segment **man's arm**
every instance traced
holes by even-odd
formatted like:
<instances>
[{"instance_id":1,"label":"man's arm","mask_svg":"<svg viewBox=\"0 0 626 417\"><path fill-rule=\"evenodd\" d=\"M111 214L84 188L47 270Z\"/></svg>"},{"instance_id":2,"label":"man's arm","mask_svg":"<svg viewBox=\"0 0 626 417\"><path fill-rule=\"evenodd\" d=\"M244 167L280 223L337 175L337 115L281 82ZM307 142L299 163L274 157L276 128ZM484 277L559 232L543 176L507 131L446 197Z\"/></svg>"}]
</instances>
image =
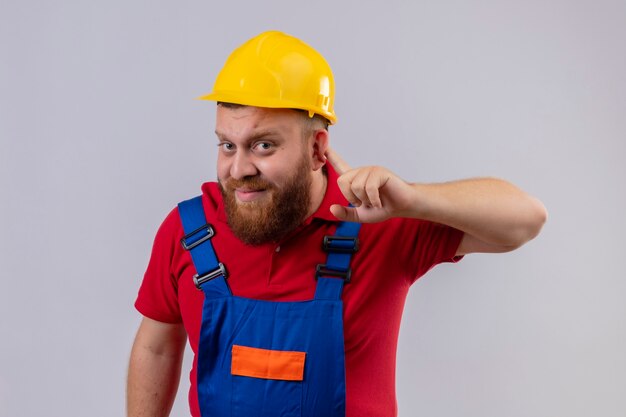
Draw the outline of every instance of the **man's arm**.
<instances>
[{"instance_id":1,"label":"man's arm","mask_svg":"<svg viewBox=\"0 0 626 417\"><path fill-rule=\"evenodd\" d=\"M144 317L141 323L132 348L128 373L127 390L127 417L164 417L168 416L174 401L180 380L181 368L186 339L186 333L182 324L170 324L160 322Z\"/></svg>"},{"instance_id":2,"label":"man's arm","mask_svg":"<svg viewBox=\"0 0 626 417\"><path fill-rule=\"evenodd\" d=\"M354 207L331 206L331 211L338 219L368 223L381 221L394 217L405 217L422 219L451 226L465 232L464 237L457 251L457 256L474 252L504 252L516 249L537 235L547 218L547 211L541 202L508 182L493 178L480 178L437 184L427 184L407 183L385 168L376 166L352 169L332 150L328 149L326 153L329 161L339 174L338 184L345 197Z\"/></svg>"},{"instance_id":3,"label":"man's arm","mask_svg":"<svg viewBox=\"0 0 626 417\"><path fill-rule=\"evenodd\" d=\"M437 184L410 184L414 191L416 208L412 215L416 217L452 226L466 232L457 251L457 255L478 252L507 252L515 249L537 236L546 220L547 213L542 203L506 181L494 178L478 178Z\"/></svg>"}]
</instances>

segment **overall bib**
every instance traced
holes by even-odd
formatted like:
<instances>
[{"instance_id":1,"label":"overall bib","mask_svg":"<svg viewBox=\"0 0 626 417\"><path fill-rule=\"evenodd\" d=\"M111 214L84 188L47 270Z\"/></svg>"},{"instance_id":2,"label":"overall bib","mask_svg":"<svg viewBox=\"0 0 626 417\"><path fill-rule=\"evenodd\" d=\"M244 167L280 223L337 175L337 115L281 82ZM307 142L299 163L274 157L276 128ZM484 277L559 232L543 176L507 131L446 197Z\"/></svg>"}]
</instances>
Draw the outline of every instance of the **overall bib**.
<instances>
[{"instance_id":1,"label":"overall bib","mask_svg":"<svg viewBox=\"0 0 626 417\"><path fill-rule=\"evenodd\" d=\"M345 222L340 223L334 236L325 236L323 245L328 254L327 263L318 265L310 279L317 279L316 292L313 300L298 302L276 302L243 298L232 295L226 280L226 268L217 259L210 240L214 233L212 227L207 223L202 206L201 196L178 204L185 235L181 242L184 248L190 251L196 271L194 282L204 295L201 331L197 355L197 382L199 403L202 416L207 417L345 417L345 364L341 292L345 281L349 283L351 272L349 266L352 254L358 249L357 236L361 224Z\"/></svg>"}]
</instances>

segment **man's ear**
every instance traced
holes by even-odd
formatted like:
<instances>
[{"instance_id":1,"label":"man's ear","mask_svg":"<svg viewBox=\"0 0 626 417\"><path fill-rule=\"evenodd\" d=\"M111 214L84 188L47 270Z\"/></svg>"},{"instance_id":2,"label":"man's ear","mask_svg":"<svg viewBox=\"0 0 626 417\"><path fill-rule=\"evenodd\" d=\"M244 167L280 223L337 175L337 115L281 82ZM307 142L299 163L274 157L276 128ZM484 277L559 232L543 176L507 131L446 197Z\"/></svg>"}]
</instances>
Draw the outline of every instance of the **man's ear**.
<instances>
[{"instance_id":1,"label":"man's ear","mask_svg":"<svg viewBox=\"0 0 626 417\"><path fill-rule=\"evenodd\" d=\"M311 146L312 146L311 162L313 170L318 170L325 165L327 159L325 155L329 142L329 135L327 129L320 129L314 133Z\"/></svg>"}]
</instances>

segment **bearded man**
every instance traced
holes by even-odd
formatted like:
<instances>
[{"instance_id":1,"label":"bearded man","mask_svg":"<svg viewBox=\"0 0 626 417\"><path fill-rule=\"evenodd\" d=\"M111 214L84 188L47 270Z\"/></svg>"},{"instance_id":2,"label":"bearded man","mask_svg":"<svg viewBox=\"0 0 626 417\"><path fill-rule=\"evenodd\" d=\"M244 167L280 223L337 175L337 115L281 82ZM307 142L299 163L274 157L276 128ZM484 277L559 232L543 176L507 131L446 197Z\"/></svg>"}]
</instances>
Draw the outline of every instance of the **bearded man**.
<instances>
[{"instance_id":1,"label":"bearded man","mask_svg":"<svg viewBox=\"0 0 626 417\"><path fill-rule=\"evenodd\" d=\"M203 98L217 101L216 133L218 146L217 181L202 185L202 196L183 202L169 214L159 229L135 307L144 315L133 346L129 370L127 400L128 416L168 416L177 390L186 338L196 356L191 372L190 407L192 416L396 416L395 355L402 310L409 286L439 262L456 262L468 252L509 252L537 236L546 218L544 205L509 183L492 177L437 184L408 183L381 166L351 169L329 146L328 125L337 121L333 110L334 88L330 67L317 51L295 38L278 32L265 32L233 51L217 79L213 92Z\"/></svg>"},{"instance_id":2,"label":"bearded man","mask_svg":"<svg viewBox=\"0 0 626 417\"><path fill-rule=\"evenodd\" d=\"M290 110L247 107L230 103L219 103L216 134L219 140L218 167L219 183L229 224L233 233L245 243L252 245L278 241L302 222L304 213L308 214L319 204L312 203L312 194L320 198L325 192L325 177L315 178L318 182L314 188L310 172L315 163L316 170L322 167L308 153L310 146L302 146L302 142L310 140L317 129L327 129L327 124L318 117L310 121L307 115ZM271 125L265 130L248 134L243 130L256 128L271 119ZM236 138L238 134L253 140L236 144L228 138ZM291 140L301 135L303 140ZM259 161L260 168L256 167L255 161ZM315 151L319 152L320 146L316 145Z\"/></svg>"}]
</instances>

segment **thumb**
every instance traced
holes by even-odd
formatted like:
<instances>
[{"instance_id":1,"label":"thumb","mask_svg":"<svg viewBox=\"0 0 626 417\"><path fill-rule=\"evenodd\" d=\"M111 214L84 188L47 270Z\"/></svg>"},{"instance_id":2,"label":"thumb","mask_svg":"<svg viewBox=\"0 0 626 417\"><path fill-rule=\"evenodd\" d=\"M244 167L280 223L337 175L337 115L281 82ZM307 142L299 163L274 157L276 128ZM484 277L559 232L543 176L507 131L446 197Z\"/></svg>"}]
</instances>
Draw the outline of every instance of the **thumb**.
<instances>
[{"instance_id":1,"label":"thumb","mask_svg":"<svg viewBox=\"0 0 626 417\"><path fill-rule=\"evenodd\" d=\"M331 213L338 219L344 221L355 222L359 222L358 214L356 208L352 207L345 207L338 204L333 204L330 208Z\"/></svg>"}]
</instances>

